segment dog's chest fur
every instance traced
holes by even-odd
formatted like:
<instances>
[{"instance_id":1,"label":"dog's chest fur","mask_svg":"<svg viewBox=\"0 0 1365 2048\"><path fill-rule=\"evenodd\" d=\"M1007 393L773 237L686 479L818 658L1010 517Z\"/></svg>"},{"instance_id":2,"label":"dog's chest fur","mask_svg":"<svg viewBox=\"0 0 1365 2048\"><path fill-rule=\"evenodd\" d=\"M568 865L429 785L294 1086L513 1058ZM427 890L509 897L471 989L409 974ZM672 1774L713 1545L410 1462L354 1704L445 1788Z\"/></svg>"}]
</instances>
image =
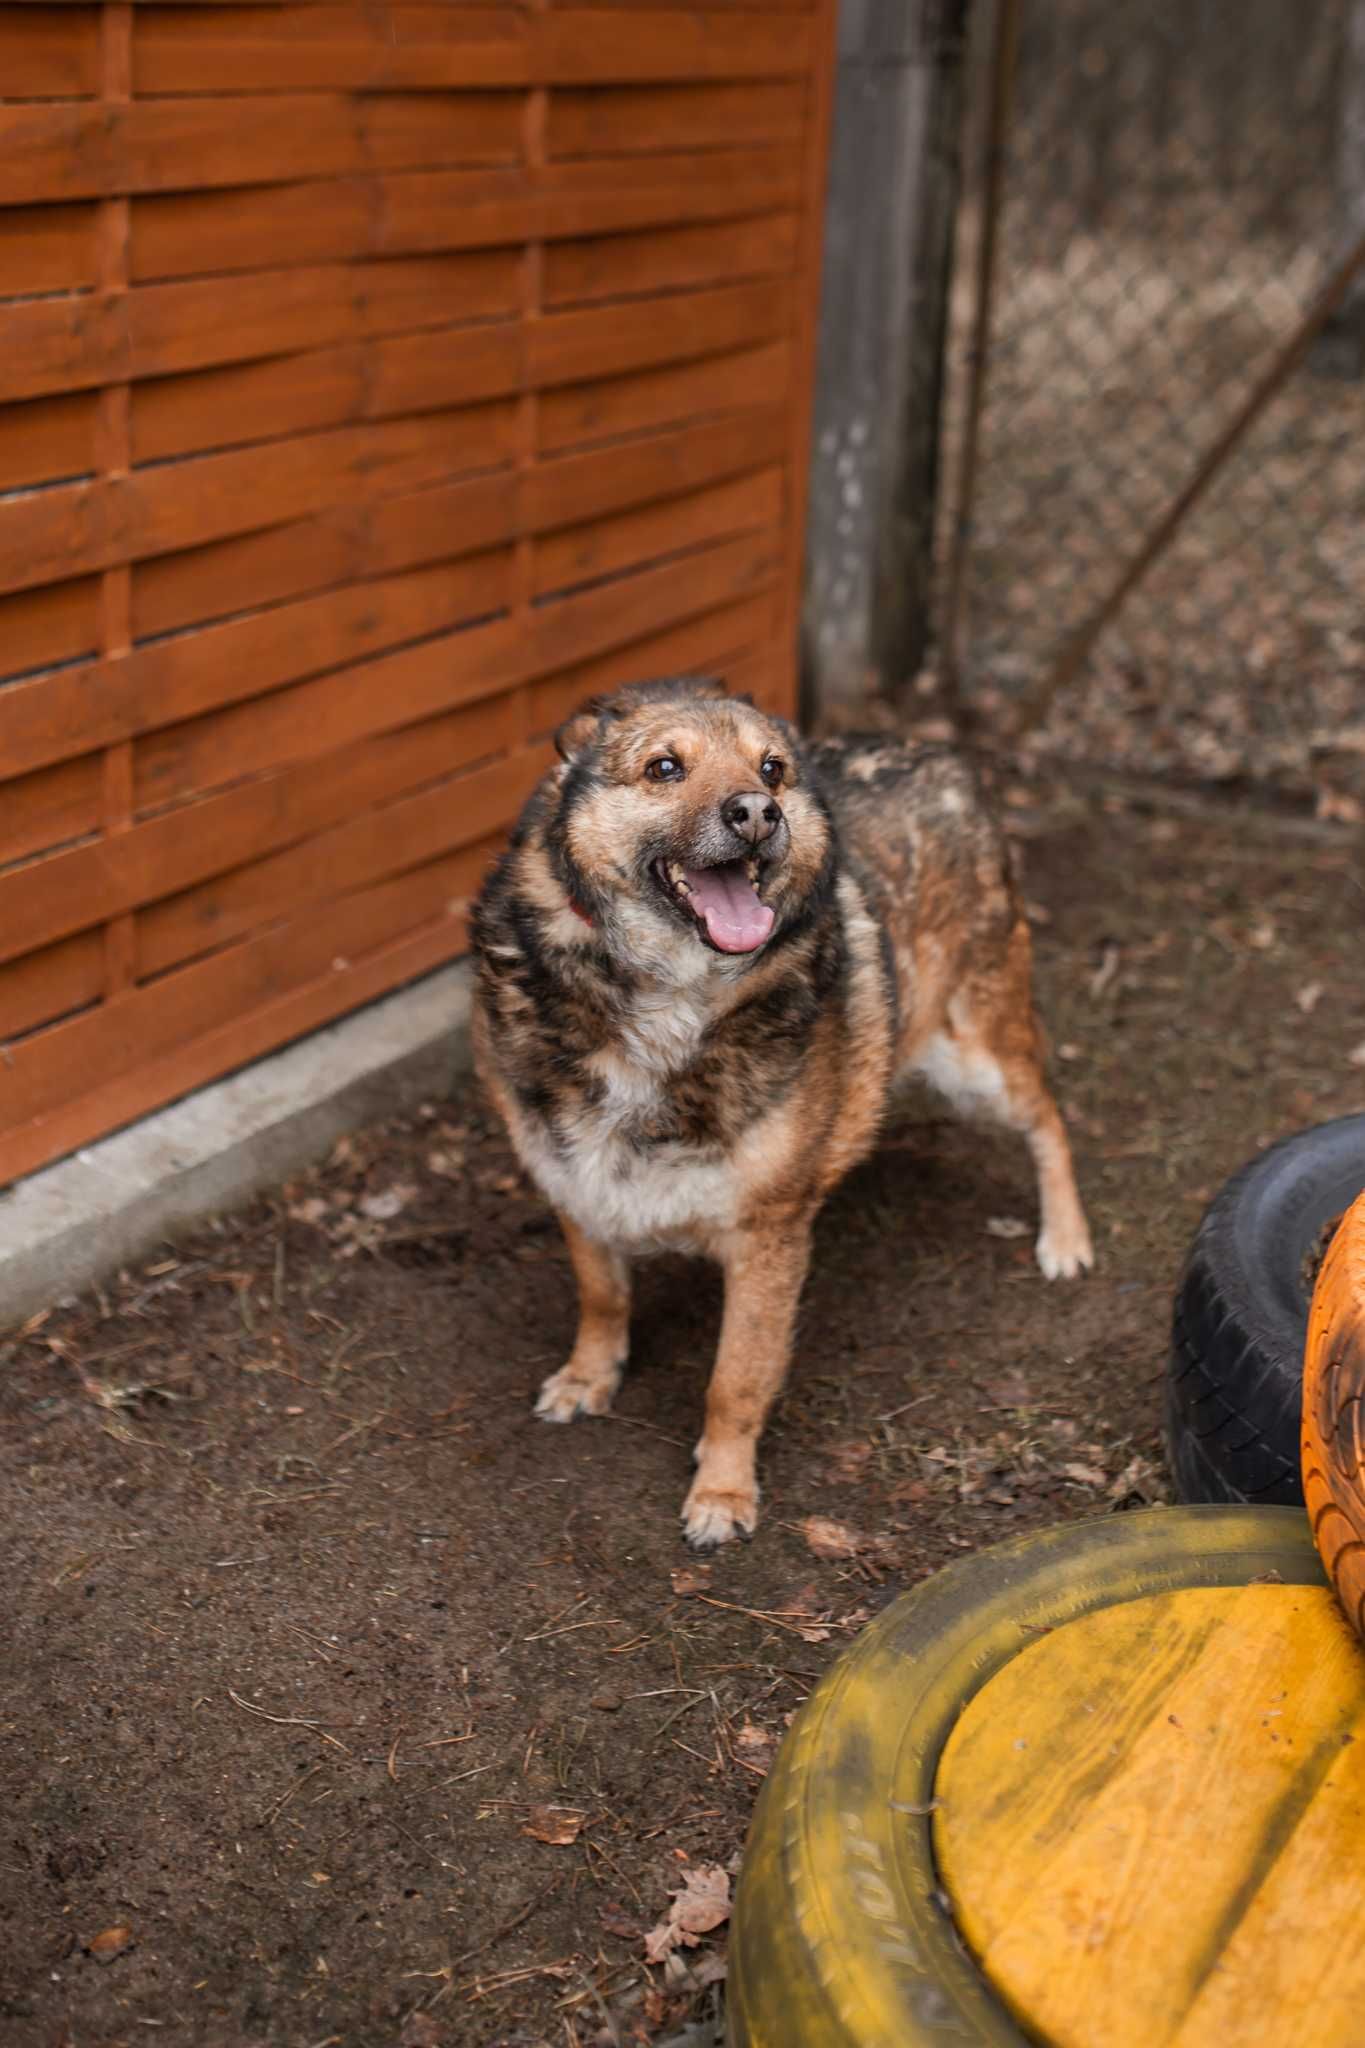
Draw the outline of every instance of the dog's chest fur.
<instances>
[{"instance_id":1,"label":"dog's chest fur","mask_svg":"<svg viewBox=\"0 0 1365 2048\"><path fill-rule=\"evenodd\" d=\"M653 1243L685 1245L733 1225L738 1212L739 1188L731 1152L716 1143L698 1142L682 1133L675 1101L679 1080L695 1071L711 1015L700 992L675 987L635 993L610 1040L582 1062L588 1084L571 1112L560 1111L554 1134L536 1117L520 1117L517 1138L524 1164L550 1200L599 1241L639 1247Z\"/></svg>"}]
</instances>

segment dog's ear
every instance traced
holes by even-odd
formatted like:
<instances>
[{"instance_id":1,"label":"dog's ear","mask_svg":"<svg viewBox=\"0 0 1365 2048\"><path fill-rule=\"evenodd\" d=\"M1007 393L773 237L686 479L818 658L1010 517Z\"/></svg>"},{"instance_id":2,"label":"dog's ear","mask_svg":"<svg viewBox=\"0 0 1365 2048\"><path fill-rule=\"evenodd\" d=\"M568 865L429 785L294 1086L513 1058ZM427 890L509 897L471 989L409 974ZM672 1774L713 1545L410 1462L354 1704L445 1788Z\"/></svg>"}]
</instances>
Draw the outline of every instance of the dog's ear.
<instances>
[{"instance_id":1,"label":"dog's ear","mask_svg":"<svg viewBox=\"0 0 1365 2048\"><path fill-rule=\"evenodd\" d=\"M591 704L576 712L559 727L554 735L554 745L562 760L571 765L596 737L601 721L601 711Z\"/></svg>"},{"instance_id":2,"label":"dog's ear","mask_svg":"<svg viewBox=\"0 0 1365 2048\"><path fill-rule=\"evenodd\" d=\"M684 675L628 685L590 700L561 725L554 737L554 744L562 759L571 764L599 735L604 722L625 719L634 710L650 705L676 701L725 699L728 694L724 683L718 678L700 675Z\"/></svg>"}]
</instances>

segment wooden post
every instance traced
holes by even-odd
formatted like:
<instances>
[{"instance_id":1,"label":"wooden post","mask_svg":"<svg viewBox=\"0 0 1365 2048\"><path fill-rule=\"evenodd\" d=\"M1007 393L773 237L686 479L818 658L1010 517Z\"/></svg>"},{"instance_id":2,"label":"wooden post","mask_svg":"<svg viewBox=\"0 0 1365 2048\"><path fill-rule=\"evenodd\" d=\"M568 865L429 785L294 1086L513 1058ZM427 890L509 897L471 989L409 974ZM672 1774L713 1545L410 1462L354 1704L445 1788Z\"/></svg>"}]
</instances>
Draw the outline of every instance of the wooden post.
<instances>
[{"instance_id":1,"label":"wooden post","mask_svg":"<svg viewBox=\"0 0 1365 2048\"><path fill-rule=\"evenodd\" d=\"M1365 232L1365 0L1347 0L1343 35L1334 168L1335 202L1334 234L1338 249L1346 249ZM1365 282L1359 282L1328 324L1312 355L1312 367L1320 374L1358 379L1365 375Z\"/></svg>"},{"instance_id":2,"label":"wooden post","mask_svg":"<svg viewBox=\"0 0 1365 2048\"><path fill-rule=\"evenodd\" d=\"M825 261L810 492L804 634L806 709L815 716L854 706L873 688L895 692L915 674L929 641L939 419L958 171L966 0L842 0L826 220Z\"/></svg>"}]
</instances>

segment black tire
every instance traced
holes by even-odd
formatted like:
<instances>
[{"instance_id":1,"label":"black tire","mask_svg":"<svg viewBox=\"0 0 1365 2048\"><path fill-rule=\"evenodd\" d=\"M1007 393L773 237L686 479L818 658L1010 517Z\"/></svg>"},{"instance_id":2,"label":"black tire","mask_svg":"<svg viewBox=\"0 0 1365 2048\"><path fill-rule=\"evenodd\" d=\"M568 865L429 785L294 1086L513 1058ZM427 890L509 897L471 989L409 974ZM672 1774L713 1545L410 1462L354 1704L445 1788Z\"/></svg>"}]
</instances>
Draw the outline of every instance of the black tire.
<instances>
[{"instance_id":1,"label":"black tire","mask_svg":"<svg viewBox=\"0 0 1365 2048\"><path fill-rule=\"evenodd\" d=\"M1271 1147L1228 1182L1210 1206L1197 1232L1176 1297L1167 1396L1167 1442L1176 1492L1182 1501L1199 1503L1297 1504L1303 1499L1300 1469L1302 1370L1315 1251L1325 1248L1324 1233L1365 1187L1365 1114L1356 1114L1304 1131Z\"/></svg>"}]
</instances>

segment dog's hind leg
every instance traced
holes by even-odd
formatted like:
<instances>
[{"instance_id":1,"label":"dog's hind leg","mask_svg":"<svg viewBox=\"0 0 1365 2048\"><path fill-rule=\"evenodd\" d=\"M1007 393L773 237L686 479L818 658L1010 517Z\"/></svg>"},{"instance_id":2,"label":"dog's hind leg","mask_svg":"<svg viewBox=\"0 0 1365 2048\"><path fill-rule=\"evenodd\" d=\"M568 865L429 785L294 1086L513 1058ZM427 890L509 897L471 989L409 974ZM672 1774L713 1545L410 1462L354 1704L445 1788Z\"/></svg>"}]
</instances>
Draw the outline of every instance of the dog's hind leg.
<instances>
[{"instance_id":1,"label":"dog's hind leg","mask_svg":"<svg viewBox=\"0 0 1365 2048\"><path fill-rule=\"evenodd\" d=\"M1024 1136L1032 1154L1038 1182L1041 1222L1036 1248L1038 1264L1047 1279L1076 1277L1093 1264L1091 1237L1076 1186L1070 1148L1062 1120L1046 1082L1041 1038L1032 998L1029 932L1022 919L1012 934L1004 957L995 967L970 973L948 1003L946 1027L928 1040L911 1064L966 1114L979 1114Z\"/></svg>"},{"instance_id":2,"label":"dog's hind leg","mask_svg":"<svg viewBox=\"0 0 1365 2048\"><path fill-rule=\"evenodd\" d=\"M586 1236L566 1215L558 1217L571 1255L579 1290L579 1329L573 1350L567 1364L544 1381L536 1405L536 1414L549 1422L567 1422L579 1415L602 1415L609 1409L620 1382L628 1351L630 1300L629 1264L622 1254Z\"/></svg>"},{"instance_id":3,"label":"dog's hind leg","mask_svg":"<svg viewBox=\"0 0 1365 2048\"><path fill-rule=\"evenodd\" d=\"M752 1535L758 1519L757 1444L769 1411L786 1375L799 1298L809 1259L811 1219L804 1217L734 1233L721 1250L725 1273L725 1303L719 1350L707 1393L705 1427L695 1453L698 1470L682 1510L686 1538L697 1549L711 1549L739 1535Z\"/></svg>"},{"instance_id":4,"label":"dog's hind leg","mask_svg":"<svg viewBox=\"0 0 1365 2048\"><path fill-rule=\"evenodd\" d=\"M1068 1139L1057 1108L1038 1068L1032 1074L1019 1076L1011 1085L1012 1125L1023 1130L1035 1163L1040 1197L1041 1225L1036 1244L1036 1258L1046 1279L1075 1278L1094 1264L1090 1231L1077 1190Z\"/></svg>"}]
</instances>

